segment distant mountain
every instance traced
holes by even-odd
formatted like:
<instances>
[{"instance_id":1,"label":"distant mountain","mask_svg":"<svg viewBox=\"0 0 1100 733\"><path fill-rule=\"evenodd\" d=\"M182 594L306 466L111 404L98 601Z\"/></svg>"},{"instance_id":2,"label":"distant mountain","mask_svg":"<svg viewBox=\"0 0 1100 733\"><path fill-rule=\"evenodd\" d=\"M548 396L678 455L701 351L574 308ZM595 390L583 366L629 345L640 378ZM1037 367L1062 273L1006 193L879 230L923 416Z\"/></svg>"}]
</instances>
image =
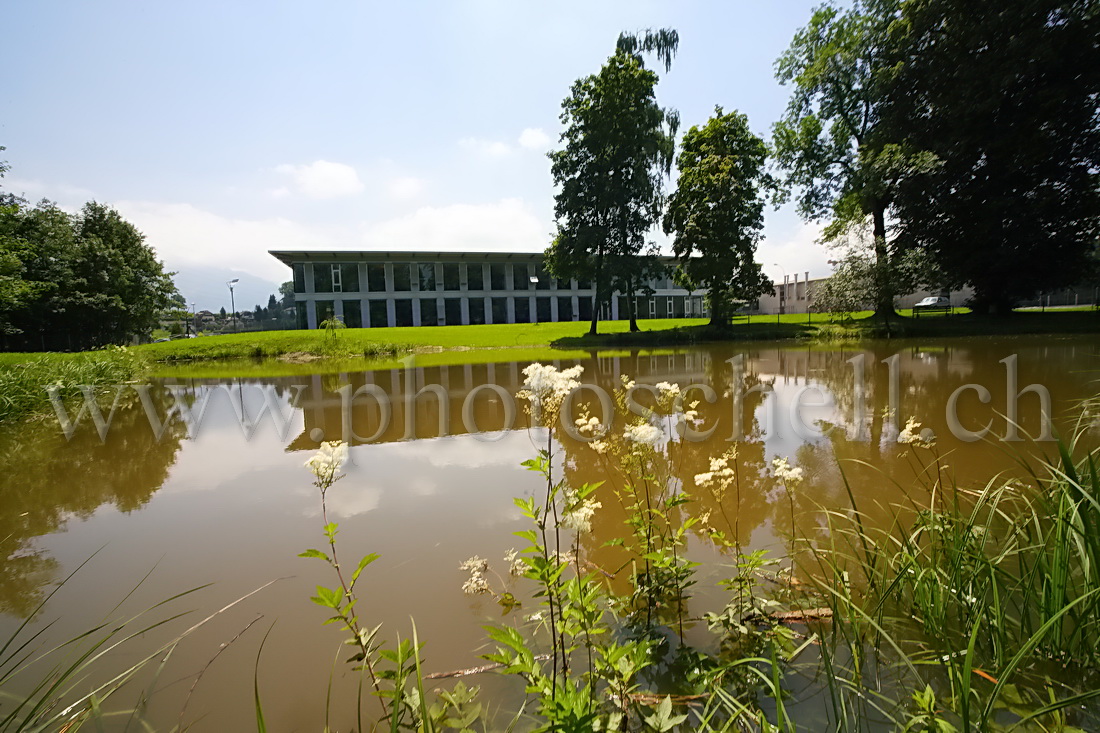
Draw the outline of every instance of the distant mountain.
<instances>
[{"instance_id":1,"label":"distant mountain","mask_svg":"<svg viewBox=\"0 0 1100 733\"><path fill-rule=\"evenodd\" d=\"M178 288L185 298L189 310L193 302L196 310L209 310L215 312L224 307L228 313L231 304L230 293L227 282L238 277L240 281L234 284L234 298L237 311L252 310L257 305L266 306L270 295L274 294L279 297L278 288L281 283L254 276L242 271L234 270L228 268L183 266L175 267L168 265L167 269L177 271L173 278ZM291 275L290 269L287 268L287 280Z\"/></svg>"}]
</instances>

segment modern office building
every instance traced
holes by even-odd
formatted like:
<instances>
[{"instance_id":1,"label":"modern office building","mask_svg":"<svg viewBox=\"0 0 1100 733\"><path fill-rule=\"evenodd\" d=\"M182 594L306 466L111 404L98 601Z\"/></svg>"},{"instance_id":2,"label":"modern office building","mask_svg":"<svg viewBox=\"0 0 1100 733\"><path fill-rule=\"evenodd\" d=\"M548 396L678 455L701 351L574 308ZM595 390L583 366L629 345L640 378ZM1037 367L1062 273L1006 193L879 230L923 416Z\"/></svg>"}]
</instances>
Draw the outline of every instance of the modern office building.
<instances>
[{"instance_id":1,"label":"modern office building","mask_svg":"<svg viewBox=\"0 0 1100 733\"><path fill-rule=\"evenodd\" d=\"M269 252L292 269L298 322L300 328L315 328L329 317L339 318L349 327L378 327L567 321L590 321L594 290L591 282L553 279L542 265L542 253L354 251L277 251ZM650 282L654 295L636 298L638 318L706 317L702 292L690 293L674 283L670 274L677 261L665 257L670 271L665 276ZM628 318L626 298L616 292L600 317L613 320Z\"/></svg>"}]
</instances>

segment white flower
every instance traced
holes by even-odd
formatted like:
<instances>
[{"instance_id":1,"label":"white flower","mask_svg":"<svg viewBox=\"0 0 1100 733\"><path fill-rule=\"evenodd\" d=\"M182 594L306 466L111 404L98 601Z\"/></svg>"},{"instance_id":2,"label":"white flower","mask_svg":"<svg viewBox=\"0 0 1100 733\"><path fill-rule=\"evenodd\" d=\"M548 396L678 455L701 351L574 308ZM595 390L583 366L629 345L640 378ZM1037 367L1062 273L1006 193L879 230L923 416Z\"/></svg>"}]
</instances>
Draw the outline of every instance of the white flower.
<instances>
[{"instance_id":1,"label":"white flower","mask_svg":"<svg viewBox=\"0 0 1100 733\"><path fill-rule=\"evenodd\" d=\"M513 576L521 576L525 574L527 569L527 565L519 555L518 551L512 548L505 554L504 559L509 565L509 573Z\"/></svg>"},{"instance_id":2,"label":"white flower","mask_svg":"<svg viewBox=\"0 0 1100 733\"><path fill-rule=\"evenodd\" d=\"M531 414L537 419L542 419L544 414L548 419L546 425L552 425L564 399L571 392L581 386L577 379L583 371L583 367L579 365L565 370L558 370L555 366L532 363L522 371L525 375L524 388L516 395L530 403Z\"/></svg>"},{"instance_id":3,"label":"white flower","mask_svg":"<svg viewBox=\"0 0 1100 733\"><path fill-rule=\"evenodd\" d=\"M476 555L461 563L459 569L470 572L470 576L462 586L462 590L465 594L474 595L491 593L491 589L485 574L489 569L488 561Z\"/></svg>"},{"instance_id":4,"label":"white flower","mask_svg":"<svg viewBox=\"0 0 1100 733\"><path fill-rule=\"evenodd\" d=\"M656 386L656 388L660 394L661 398L670 397L674 397L680 395L680 390L679 385L667 382L659 382Z\"/></svg>"},{"instance_id":5,"label":"white flower","mask_svg":"<svg viewBox=\"0 0 1100 733\"><path fill-rule=\"evenodd\" d=\"M797 484L803 480L803 470L799 467L791 467L786 458L776 457L772 463L775 476L786 484Z\"/></svg>"},{"instance_id":6,"label":"white flower","mask_svg":"<svg viewBox=\"0 0 1100 733\"><path fill-rule=\"evenodd\" d=\"M640 445L656 446L664 437L663 431L659 428L652 425L643 423L639 425L634 425L628 426L624 432L624 436L627 440Z\"/></svg>"},{"instance_id":7,"label":"white flower","mask_svg":"<svg viewBox=\"0 0 1100 733\"><path fill-rule=\"evenodd\" d=\"M609 445L607 442L599 440L594 440L589 443L589 447L593 450L598 454L605 454L609 447Z\"/></svg>"},{"instance_id":8,"label":"white flower","mask_svg":"<svg viewBox=\"0 0 1100 733\"><path fill-rule=\"evenodd\" d=\"M348 445L340 441L322 442L318 451L303 464L322 482L330 483L335 480L337 473L346 461L348 456Z\"/></svg>"},{"instance_id":9,"label":"white flower","mask_svg":"<svg viewBox=\"0 0 1100 733\"><path fill-rule=\"evenodd\" d=\"M933 432L929 427L920 431L921 423L911 417L907 420L905 428L899 434L897 439L899 443L915 445L919 447L930 448L935 444L935 436Z\"/></svg>"},{"instance_id":10,"label":"white flower","mask_svg":"<svg viewBox=\"0 0 1100 733\"><path fill-rule=\"evenodd\" d=\"M602 503L588 499L580 499L575 492L567 488L564 495L565 505L560 523L561 527L583 533L591 531L591 520L597 509L602 508Z\"/></svg>"}]
</instances>

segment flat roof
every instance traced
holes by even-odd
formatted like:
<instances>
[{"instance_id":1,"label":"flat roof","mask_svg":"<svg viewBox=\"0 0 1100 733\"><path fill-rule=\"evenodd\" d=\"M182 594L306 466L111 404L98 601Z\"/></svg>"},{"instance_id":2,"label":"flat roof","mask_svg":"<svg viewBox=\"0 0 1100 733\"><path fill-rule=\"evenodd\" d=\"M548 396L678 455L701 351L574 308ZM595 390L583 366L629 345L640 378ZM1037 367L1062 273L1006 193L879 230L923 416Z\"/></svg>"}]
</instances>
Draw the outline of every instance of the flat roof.
<instances>
[{"instance_id":1,"label":"flat roof","mask_svg":"<svg viewBox=\"0 0 1100 733\"><path fill-rule=\"evenodd\" d=\"M315 261L319 262L366 261L380 262L429 260L436 261L501 260L527 259L531 260L540 259L544 256L544 252L505 252L497 251L461 252L453 251L447 252L376 250L270 250L270 254L288 266L294 262ZM661 256L662 261L675 262L676 258L668 256Z\"/></svg>"}]
</instances>

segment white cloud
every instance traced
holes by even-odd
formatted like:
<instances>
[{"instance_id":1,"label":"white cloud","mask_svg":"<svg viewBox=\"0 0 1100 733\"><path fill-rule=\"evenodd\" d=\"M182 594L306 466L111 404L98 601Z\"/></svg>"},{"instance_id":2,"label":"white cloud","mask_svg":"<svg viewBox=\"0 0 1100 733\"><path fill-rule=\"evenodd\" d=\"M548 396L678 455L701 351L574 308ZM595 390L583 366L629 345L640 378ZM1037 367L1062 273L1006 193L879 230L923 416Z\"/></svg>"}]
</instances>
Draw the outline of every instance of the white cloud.
<instances>
[{"instance_id":1,"label":"white cloud","mask_svg":"<svg viewBox=\"0 0 1100 733\"><path fill-rule=\"evenodd\" d=\"M378 249L436 251L542 251L549 243L549 226L538 218L523 200L509 198L490 204L459 204L441 207L423 207L410 215L367 226L363 239L367 246Z\"/></svg>"},{"instance_id":2,"label":"white cloud","mask_svg":"<svg viewBox=\"0 0 1100 733\"><path fill-rule=\"evenodd\" d=\"M391 180L387 185L387 191L391 198L398 200L409 200L417 197L425 190L425 182L421 179L410 176L402 176Z\"/></svg>"},{"instance_id":3,"label":"white cloud","mask_svg":"<svg viewBox=\"0 0 1100 733\"><path fill-rule=\"evenodd\" d=\"M269 249L338 249L350 246L337 235L329 235L284 218L251 220L225 217L198 208L190 204L169 204L139 201L120 201L115 207L145 235L148 242L171 269L189 265L218 266L242 270L257 276L280 281L286 278L287 268L268 254Z\"/></svg>"},{"instance_id":4,"label":"white cloud","mask_svg":"<svg viewBox=\"0 0 1100 733\"><path fill-rule=\"evenodd\" d=\"M508 156L512 151L511 147L506 143L478 138L464 138L459 141L459 146L462 148L483 156L498 158Z\"/></svg>"},{"instance_id":5,"label":"white cloud","mask_svg":"<svg viewBox=\"0 0 1100 733\"><path fill-rule=\"evenodd\" d=\"M519 145L525 149L541 151L545 151L550 146L551 140L550 136L540 128L527 128L523 130L518 139Z\"/></svg>"},{"instance_id":6,"label":"white cloud","mask_svg":"<svg viewBox=\"0 0 1100 733\"><path fill-rule=\"evenodd\" d=\"M328 199L354 195L362 192L365 187L356 170L349 165L322 160L306 165L295 165L285 164L275 167L277 172L291 177L293 183L298 192L312 199Z\"/></svg>"},{"instance_id":7,"label":"white cloud","mask_svg":"<svg viewBox=\"0 0 1100 733\"><path fill-rule=\"evenodd\" d=\"M809 270L811 279L825 277L831 274L832 268L827 262L832 256L826 247L818 242L823 227L817 223L803 222L796 223L793 227L780 220L765 225L765 237L758 248L757 260L762 263L764 272L774 280L782 281L784 273L792 279L796 272L801 280Z\"/></svg>"},{"instance_id":8,"label":"white cloud","mask_svg":"<svg viewBox=\"0 0 1100 733\"><path fill-rule=\"evenodd\" d=\"M54 201L63 208L75 211L82 207L84 203L95 198L94 191L80 187L64 184L50 184L35 180L12 178L5 178L3 182L3 190L24 197L33 204L44 197Z\"/></svg>"}]
</instances>

